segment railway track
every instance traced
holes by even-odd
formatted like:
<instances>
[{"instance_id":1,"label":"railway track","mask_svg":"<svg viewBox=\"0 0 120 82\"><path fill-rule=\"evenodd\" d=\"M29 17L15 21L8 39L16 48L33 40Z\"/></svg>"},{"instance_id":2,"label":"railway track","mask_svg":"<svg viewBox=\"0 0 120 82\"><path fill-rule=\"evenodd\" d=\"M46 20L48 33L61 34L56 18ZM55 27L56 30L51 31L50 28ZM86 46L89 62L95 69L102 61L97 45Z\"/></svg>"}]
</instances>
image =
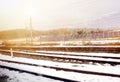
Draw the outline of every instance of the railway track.
<instances>
[{"instance_id":1,"label":"railway track","mask_svg":"<svg viewBox=\"0 0 120 82\"><path fill-rule=\"evenodd\" d=\"M39 75L43 75L41 76L45 77L57 80L68 82L77 82L77 80L72 79L68 78L70 79L66 78L60 77L47 74L36 72L27 70L23 68L24 69L15 67L4 65L2 65L0 64L1 69L2 68L5 68L17 71L18 71L22 72L20 71L32 74L33 74L37 75L35 74ZM0 61L4 62L5 65L5 62L9 63L10 65L10 63L13 64L20 64L24 66L25 65L33 67L34 66L35 67L39 67L37 68L41 67L45 68L49 68L53 69L60 70L60 68L57 69L57 68L46 66L34 64L28 63L19 62L7 60L0 59ZM14 65L14 66L15 66L16 65Z\"/></svg>"},{"instance_id":2,"label":"railway track","mask_svg":"<svg viewBox=\"0 0 120 82\"><path fill-rule=\"evenodd\" d=\"M36 51L36 52L44 54L50 54L63 55L72 56L76 56L80 57L78 56L90 57L103 58L107 58L116 59L120 59L120 55L116 55L118 54L114 55L99 55L100 54L96 53L98 55L93 54L88 54L90 55L81 53L67 52L63 52L49 51Z\"/></svg>"},{"instance_id":3,"label":"railway track","mask_svg":"<svg viewBox=\"0 0 120 82\"><path fill-rule=\"evenodd\" d=\"M71 53L70 55L70 53L52 52L40 51L42 52L38 51L40 52L30 52L30 49L29 52L22 51L18 51L14 50L13 51L9 50L6 50L0 49L0 52L4 54L8 54L10 57L10 53L12 52L14 56L13 58L16 57L26 57L32 59L30 58L35 59L40 59L44 60L44 59L53 61L54 60L58 61L61 60L63 60L59 62L63 62L67 60L67 62L81 63L88 62L106 63L112 64L113 65L120 64L119 56L115 57L116 56L111 57L105 56L106 57L98 56L94 56L82 55ZM59 71L60 70L67 72L71 72L80 73L94 75L106 76L115 77L120 77L120 74L116 73L102 72L87 70L81 69L83 68L79 69L75 69L64 67L54 66L48 65L50 66L44 65L40 65L35 63L25 62L23 60L23 62L15 60L5 59L0 58L0 62L15 64L25 65L30 66L38 67L39 68L41 67L50 69L54 69ZM49 77L50 77L59 79L73 82L76 81L78 80L71 79L60 77L53 76L45 74L42 74ZM8 66L5 65L0 63L0 66L4 67L8 67L16 69L16 68ZM112 60L111 60L108 58L112 58ZM25 69L21 69L19 70L23 70ZM18 67L17 69L19 69ZM26 69L25 71L27 71Z\"/></svg>"},{"instance_id":4,"label":"railway track","mask_svg":"<svg viewBox=\"0 0 120 82\"><path fill-rule=\"evenodd\" d=\"M11 52L15 55L13 56L20 57L24 57L36 59L48 60L61 62L65 62L80 63L91 63L92 61L93 65L95 63L99 63L103 64L107 63L113 65L115 65L120 64L120 60L119 59L120 57L119 56L115 57L116 56L110 57L105 58L107 57L105 56L89 56L88 58L88 54L86 58L86 55L82 56L84 55L68 54L70 55L67 54L59 53L41 52L40 53L32 52L18 51L13 51ZM11 51L9 50L0 50L1 53L10 55Z\"/></svg>"},{"instance_id":5,"label":"railway track","mask_svg":"<svg viewBox=\"0 0 120 82\"><path fill-rule=\"evenodd\" d=\"M108 73L108 72L97 72L97 71L84 70L84 69L73 69L74 68L60 67L61 66L57 67L57 66L38 65L40 64L30 63L30 62L25 62L23 61L23 62L22 61L10 60L9 59L2 59L0 58L0 61L9 63L9 64L20 64L20 65L28 65L28 66L34 66L34 67L38 67L38 68L43 67L43 68L50 68L50 69L54 69L58 71L60 70L60 71L62 70L62 71L65 71L65 72L76 72L76 73L83 73L83 74L101 75L101 76L120 77L120 74L117 74L117 73L115 74L115 73ZM2 65L0 64L1 66L5 66L6 68L7 66L5 66L3 63ZM18 67L17 69L19 69ZM8 66L9 67L9 66ZM11 68L12 68L12 67ZM14 68L14 67L13 67ZM65 78L64 79L65 79ZM67 79L66 80L67 80Z\"/></svg>"},{"instance_id":6,"label":"railway track","mask_svg":"<svg viewBox=\"0 0 120 82\"><path fill-rule=\"evenodd\" d=\"M11 49L9 48L24 50L33 50L33 51L37 50L52 51L62 51L67 52L65 51L74 52L98 52L96 53L100 52L115 53L120 53L120 46L1 46L0 49Z\"/></svg>"}]
</instances>

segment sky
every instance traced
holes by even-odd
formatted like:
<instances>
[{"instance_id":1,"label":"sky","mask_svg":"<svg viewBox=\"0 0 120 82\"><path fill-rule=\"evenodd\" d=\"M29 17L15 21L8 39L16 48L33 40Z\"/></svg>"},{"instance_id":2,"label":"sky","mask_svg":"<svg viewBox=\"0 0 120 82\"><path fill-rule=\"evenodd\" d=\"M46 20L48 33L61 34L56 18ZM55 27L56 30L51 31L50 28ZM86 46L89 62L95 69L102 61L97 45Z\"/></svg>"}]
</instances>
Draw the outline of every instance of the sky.
<instances>
[{"instance_id":1,"label":"sky","mask_svg":"<svg viewBox=\"0 0 120 82\"><path fill-rule=\"evenodd\" d=\"M88 28L93 26L94 28L98 27L96 25L97 25L96 21L100 19L104 20L104 18L111 16L117 13L119 13L120 15L120 0L0 0L0 30L12 29L29 27L29 22L30 16L32 19L32 23L33 29L43 30L46 29L66 28L81 28L86 27ZM108 25L111 26L113 25ZM109 23L108 21L107 23ZM95 24L94 23L95 21ZM104 28L104 25L103 26Z\"/></svg>"}]
</instances>

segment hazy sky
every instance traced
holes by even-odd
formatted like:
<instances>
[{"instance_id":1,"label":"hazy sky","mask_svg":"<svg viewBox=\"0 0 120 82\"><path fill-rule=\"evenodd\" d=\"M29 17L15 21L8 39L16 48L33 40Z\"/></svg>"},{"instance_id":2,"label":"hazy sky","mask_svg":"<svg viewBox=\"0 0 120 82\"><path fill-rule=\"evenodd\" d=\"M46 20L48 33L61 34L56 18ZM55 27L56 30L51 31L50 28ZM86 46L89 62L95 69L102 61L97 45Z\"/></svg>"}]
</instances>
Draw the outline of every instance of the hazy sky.
<instances>
[{"instance_id":1,"label":"hazy sky","mask_svg":"<svg viewBox=\"0 0 120 82\"><path fill-rule=\"evenodd\" d=\"M0 28L1 30L5 29L20 28L25 28L25 24L27 27L29 24L29 19L31 15L33 23L33 28L41 30L42 29L50 29L64 27L78 27L85 26L89 27L89 25L88 24L97 19L104 18L102 17L108 16L115 13L120 12L120 0L0 0Z\"/></svg>"}]
</instances>

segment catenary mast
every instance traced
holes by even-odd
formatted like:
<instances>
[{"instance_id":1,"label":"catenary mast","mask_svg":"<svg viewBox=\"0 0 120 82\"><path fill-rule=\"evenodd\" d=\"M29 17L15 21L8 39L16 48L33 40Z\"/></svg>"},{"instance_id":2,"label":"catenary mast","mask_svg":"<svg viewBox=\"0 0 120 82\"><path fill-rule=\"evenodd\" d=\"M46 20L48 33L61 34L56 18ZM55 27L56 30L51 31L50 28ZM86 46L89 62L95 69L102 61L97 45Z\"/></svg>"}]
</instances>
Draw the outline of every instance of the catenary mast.
<instances>
[{"instance_id":1,"label":"catenary mast","mask_svg":"<svg viewBox=\"0 0 120 82\"><path fill-rule=\"evenodd\" d=\"M30 17L29 30L30 28L30 43L32 46L33 42L33 34L32 21L32 17Z\"/></svg>"}]
</instances>

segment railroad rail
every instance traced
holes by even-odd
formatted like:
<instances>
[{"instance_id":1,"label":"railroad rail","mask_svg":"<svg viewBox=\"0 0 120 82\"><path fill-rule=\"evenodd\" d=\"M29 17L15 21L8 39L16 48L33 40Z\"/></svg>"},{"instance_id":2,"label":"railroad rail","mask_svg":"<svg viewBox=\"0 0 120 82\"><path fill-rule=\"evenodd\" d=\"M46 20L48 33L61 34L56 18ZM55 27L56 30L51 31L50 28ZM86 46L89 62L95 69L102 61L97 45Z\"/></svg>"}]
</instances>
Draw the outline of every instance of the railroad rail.
<instances>
[{"instance_id":1,"label":"railroad rail","mask_svg":"<svg viewBox=\"0 0 120 82\"><path fill-rule=\"evenodd\" d=\"M11 50L4 50L4 48L2 48L1 50L0 48L0 53L11 56L11 52L13 55L13 59L15 55L15 57L25 57L35 59L41 59L45 60L43 59L51 60L51 61L55 59L57 61L61 60L62 59L61 63L62 62L63 62L67 60L69 62L79 63L82 62L80 63L87 62L91 62L104 63L108 63L113 65L120 64L120 59L119 61L120 57L119 56L115 57L115 56L113 57L109 57L113 59L111 60L110 61L108 56L107 59L105 55L105 57L99 56L101 57L97 56L89 56L88 58L88 55L82 55L82 56L78 54L71 54L73 53L69 54L71 53L67 54L66 52L64 53L47 52L33 52L33 50L28 50L26 53L26 50L22 51L24 49L19 49L15 48L17 49L13 48L12 52ZM15 60L5 59L0 58L0 62L4 62L8 63L17 64L30 66L39 67L37 68L41 67L50 69L61 70L67 72L73 72L78 73L89 74L96 75L105 76L116 77L120 77L120 74L116 73L100 72L88 70L80 69L74 69L65 67L49 66L45 65L41 65L33 63L25 62L23 60L23 62ZM62 77L52 76L44 74L43 75L50 77L59 79L67 81L71 81L72 82L77 81L77 80L65 78ZM4 67L8 67L9 68L9 66L3 65L5 64L0 64L0 66ZM10 68L17 69L13 67L12 67L10 67ZM21 70L23 70L24 71L24 69L19 69ZM28 70L25 70L25 72L26 71ZM36 51L35 49L34 51ZM20 51L17 51L18 50ZM17 68L18 69L20 68Z\"/></svg>"},{"instance_id":2,"label":"railroad rail","mask_svg":"<svg viewBox=\"0 0 120 82\"><path fill-rule=\"evenodd\" d=\"M72 79L68 78L70 79L61 77L53 76L48 74L44 74L31 71L27 70L14 67L3 65L0 64L1 69L2 68L5 68L13 70L25 72L34 74L37 75L35 74L40 75L41 75L41 76L53 79L67 82L79 82L76 80ZM17 64L19 64L31 66L38 67L50 68L52 67L45 66L34 64L26 63L13 61L0 59L0 61L5 62L9 63L7 62L14 64L12 63ZM54 66L53 69L55 69ZM56 69L59 70L59 69L60 68Z\"/></svg>"},{"instance_id":3,"label":"railroad rail","mask_svg":"<svg viewBox=\"0 0 120 82\"><path fill-rule=\"evenodd\" d=\"M116 77L120 77L120 74L119 74L115 73L117 74L113 73L114 74L110 73L102 72L92 71L81 69L75 69L64 67L51 66L43 65L36 64L32 63L26 62L23 61L23 62L12 60L4 59L0 59L0 61L5 62L17 64L19 64L31 66L39 67L48 68L52 69L65 71L68 72L73 72L87 74L98 75L107 76ZM4 65L3 64L3 66L4 66Z\"/></svg>"},{"instance_id":4,"label":"railroad rail","mask_svg":"<svg viewBox=\"0 0 120 82\"><path fill-rule=\"evenodd\" d=\"M61 55L65 55L69 56L67 55L72 56L76 56L80 57L78 56L90 57L103 58L107 58L116 59L120 59L120 55L116 54L117 55L99 55L97 54L99 53L95 53L98 55L91 54L88 55L88 54L79 53L78 51L78 53L74 52L63 52L49 51L35 51L42 54L52 54Z\"/></svg>"},{"instance_id":5,"label":"railroad rail","mask_svg":"<svg viewBox=\"0 0 120 82\"><path fill-rule=\"evenodd\" d=\"M93 57L85 57L78 55L80 56L75 56L74 54L74 57L72 53L72 55L68 55L62 54L60 55L56 54L42 53L26 52L24 51L12 51L12 55L16 56L17 57L24 57L36 59L49 60L53 61L66 62L82 63L90 63L88 62L96 63L100 63L105 64L103 63L108 63L112 65L120 64L120 60L119 59L115 59L103 58L99 57L101 58L97 57L99 58ZM0 50L1 53L10 55L11 51L12 50ZM113 58L115 58L114 56ZM119 58L118 56L117 58Z\"/></svg>"},{"instance_id":6,"label":"railroad rail","mask_svg":"<svg viewBox=\"0 0 120 82\"><path fill-rule=\"evenodd\" d=\"M15 49L30 50L34 50L32 51L39 50L54 51L62 51L77 52L101 52L116 53L120 53L120 46L1 46L0 49L10 49L11 48Z\"/></svg>"}]
</instances>

